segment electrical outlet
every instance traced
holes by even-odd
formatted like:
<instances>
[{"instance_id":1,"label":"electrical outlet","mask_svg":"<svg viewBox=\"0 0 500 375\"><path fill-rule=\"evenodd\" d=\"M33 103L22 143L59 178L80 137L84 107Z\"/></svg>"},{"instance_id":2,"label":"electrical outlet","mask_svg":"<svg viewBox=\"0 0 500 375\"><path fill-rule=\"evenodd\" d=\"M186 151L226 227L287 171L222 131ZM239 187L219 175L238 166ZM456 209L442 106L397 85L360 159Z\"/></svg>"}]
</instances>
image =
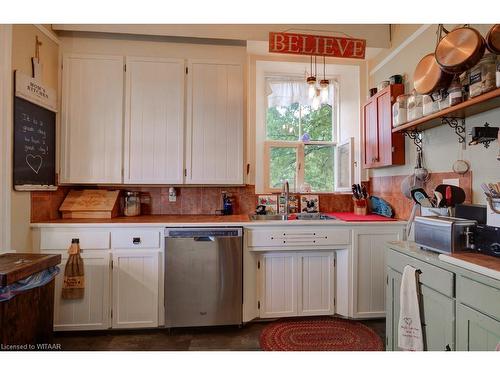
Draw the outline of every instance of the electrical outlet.
<instances>
[{"instance_id":1,"label":"electrical outlet","mask_svg":"<svg viewBox=\"0 0 500 375\"><path fill-rule=\"evenodd\" d=\"M169 202L176 202L176 200L177 196L176 191L174 187L170 187L168 196Z\"/></svg>"}]
</instances>

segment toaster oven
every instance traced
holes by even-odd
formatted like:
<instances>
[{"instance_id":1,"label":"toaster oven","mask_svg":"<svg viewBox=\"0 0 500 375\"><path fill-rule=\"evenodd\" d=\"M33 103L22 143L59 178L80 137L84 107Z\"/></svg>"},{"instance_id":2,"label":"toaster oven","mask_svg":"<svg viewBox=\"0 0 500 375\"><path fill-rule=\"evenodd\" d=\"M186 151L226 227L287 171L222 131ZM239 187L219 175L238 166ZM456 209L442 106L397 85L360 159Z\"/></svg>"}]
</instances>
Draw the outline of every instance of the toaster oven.
<instances>
[{"instance_id":1,"label":"toaster oven","mask_svg":"<svg viewBox=\"0 0 500 375\"><path fill-rule=\"evenodd\" d=\"M437 216L430 216L426 217L417 217L415 220L415 243L422 248L441 253L448 254L473 249L473 237L474 229L477 223L475 220L470 220L451 217Z\"/></svg>"}]
</instances>

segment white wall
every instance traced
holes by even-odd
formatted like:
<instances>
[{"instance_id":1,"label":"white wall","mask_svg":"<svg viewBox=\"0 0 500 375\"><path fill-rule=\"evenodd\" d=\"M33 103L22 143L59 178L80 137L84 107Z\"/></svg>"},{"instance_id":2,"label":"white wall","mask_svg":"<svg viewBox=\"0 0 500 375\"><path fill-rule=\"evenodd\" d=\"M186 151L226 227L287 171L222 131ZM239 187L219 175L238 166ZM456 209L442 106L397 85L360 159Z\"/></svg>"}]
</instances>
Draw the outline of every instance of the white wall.
<instances>
[{"instance_id":1,"label":"white wall","mask_svg":"<svg viewBox=\"0 0 500 375\"><path fill-rule=\"evenodd\" d=\"M443 125L424 132L423 141L423 149L426 167L432 172L441 172L452 171L452 166L455 160L460 157L470 162L472 171L473 203L485 203L484 195L481 193L480 184L484 182L500 181L500 162L496 161L499 145L493 142L487 150L482 145L468 146L463 152L463 156L454 131L447 126ZM436 33L437 25L432 25L419 34L418 30L423 25L411 25L411 27L401 28L393 28L393 40L400 40L389 51L385 51L369 62L369 87L373 87L379 82L394 74L403 74L406 80L405 91L410 92L413 88L412 82L414 69L421 58L434 50L436 42ZM402 166L372 169L371 176L381 176L404 175L411 173L415 164L416 148L410 140L406 138L406 164ZM467 144L470 140L469 131L472 126L482 126L486 122L493 126L500 126L500 109L495 109L466 119ZM410 43L403 48L390 60L381 65L391 52L398 51L401 44L409 37L415 36L414 32L418 34ZM485 35L492 25L471 25ZM444 25L451 30L454 25Z\"/></svg>"}]
</instances>

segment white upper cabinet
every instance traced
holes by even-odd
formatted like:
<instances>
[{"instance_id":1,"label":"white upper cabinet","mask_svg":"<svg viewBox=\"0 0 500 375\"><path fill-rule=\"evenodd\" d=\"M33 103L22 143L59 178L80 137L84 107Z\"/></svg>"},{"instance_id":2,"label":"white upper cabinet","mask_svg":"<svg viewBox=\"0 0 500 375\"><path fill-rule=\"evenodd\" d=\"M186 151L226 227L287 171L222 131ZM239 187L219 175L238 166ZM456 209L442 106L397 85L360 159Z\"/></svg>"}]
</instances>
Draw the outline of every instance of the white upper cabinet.
<instances>
[{"instance_id":1,"label":"white upper cabinet","mask_svg":"<svg viewBox=\"0 0 500 375\"><path fill-rule=\"evenodd\" d=\"M124 183L135 183L158 184L168 183L179 184L183 183L183 131L184 97L184 59L178 59L133 57L126 57L126 64L124 163Z\"/></svg>"},{"instance_id":2,"label":"white upper cabinet","mask_svg":"<svg viewBox=\"0 0 500 375\"><path fill-rule=\"evenodd\" d=\"M241 65L224 62L199 60L189 60L188 65L187 124L186 157L186 175L185 182L191 184L243 184L243 73Z\"/></svg>"},{"instance_id":3,"label":"white upper cabinet","mask_svg":"<svg viewBox=\"0 0 500 375\"><path fill-rule=\"evenodd\" d=\"M63 56L62 84L61 149L61 168L60 183L122 183L123 108L123 87L124 83L123 56L91 55L78 55L72 54Z\"/></svg>"}]
</instances>

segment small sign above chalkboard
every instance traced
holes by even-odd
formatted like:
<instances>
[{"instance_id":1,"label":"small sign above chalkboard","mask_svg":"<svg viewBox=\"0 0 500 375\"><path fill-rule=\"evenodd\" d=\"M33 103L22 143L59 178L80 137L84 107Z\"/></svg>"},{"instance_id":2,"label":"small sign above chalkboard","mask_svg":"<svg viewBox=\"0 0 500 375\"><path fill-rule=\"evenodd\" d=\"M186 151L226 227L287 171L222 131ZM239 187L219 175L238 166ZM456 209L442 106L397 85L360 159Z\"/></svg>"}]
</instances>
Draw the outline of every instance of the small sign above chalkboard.
<instances>
[{"instance_id":1,"label":"small sign above chalkboard","mask_svg":"<svg viewBox=\"0 0 500 375\"><path fill-rule=\"evenodd\" d=\"M13 177L14 189L20 191L43 190L56 190L55 165L55 133L56 115L55 111L51 110L52 105L38 99L35 103L25 99L31 99L25 96L23 97L16 96L14 99L14 154ZM38 82L38 89L44 91L43 85ZM20 80L25 85L26 80ZM18 91L16 80L16 94ZM47 93L51 89L46 89Z\"/></svg>"}]
</instances>

